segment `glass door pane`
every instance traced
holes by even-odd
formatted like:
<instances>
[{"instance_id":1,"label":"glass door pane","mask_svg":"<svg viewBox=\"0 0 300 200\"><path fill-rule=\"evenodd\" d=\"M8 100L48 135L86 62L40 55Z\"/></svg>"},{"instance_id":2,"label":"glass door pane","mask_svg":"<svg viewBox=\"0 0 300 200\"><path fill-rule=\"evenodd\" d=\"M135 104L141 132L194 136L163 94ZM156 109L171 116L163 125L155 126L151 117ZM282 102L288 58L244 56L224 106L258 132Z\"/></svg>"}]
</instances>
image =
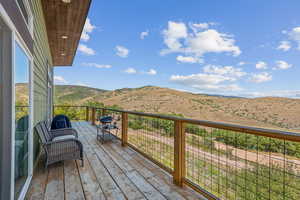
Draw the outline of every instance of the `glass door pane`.
<instances>
[{"instance_id":1,"label":"glass door pane","mask_svg":"<svg viewBox=\"0 0 300 200\"><path fill-rule=\"evenodd\" d=\"M29 151L29 116L30 110L29 99L30 95L29 84L29 60L24 52L16 42L15 49L15 73L14 77L15 81L15 172L15 199L17 199L28 177Z\"/></svg>"}]
</instances>

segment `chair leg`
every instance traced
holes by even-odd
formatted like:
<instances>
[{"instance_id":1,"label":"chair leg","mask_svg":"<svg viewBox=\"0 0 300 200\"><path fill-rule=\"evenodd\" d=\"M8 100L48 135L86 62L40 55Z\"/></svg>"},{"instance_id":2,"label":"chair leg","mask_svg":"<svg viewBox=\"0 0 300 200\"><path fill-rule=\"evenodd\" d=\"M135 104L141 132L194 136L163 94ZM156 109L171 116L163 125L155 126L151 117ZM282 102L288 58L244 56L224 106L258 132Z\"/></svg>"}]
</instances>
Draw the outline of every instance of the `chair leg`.
<instances>
[{"instance_id":1,"label":"chair leg","mask_svg":"<svg viewBox=\"0 0 300 200\"><path fill-rule=\"evenodd\" d=\"M82 157L81 162L82 160L82 165L80 166L84 167L84 159Z\"/></svg>"},{"instance_id":2,"label":"chair leg","mask_svg":"<svg viewBox=\"0 0 300 200\"><path fill-rule=\"evenodd\" d=\"M47 170L48 164L48 158L46 156L45 165L45 170Z\"/></svg>"}]
</instances>

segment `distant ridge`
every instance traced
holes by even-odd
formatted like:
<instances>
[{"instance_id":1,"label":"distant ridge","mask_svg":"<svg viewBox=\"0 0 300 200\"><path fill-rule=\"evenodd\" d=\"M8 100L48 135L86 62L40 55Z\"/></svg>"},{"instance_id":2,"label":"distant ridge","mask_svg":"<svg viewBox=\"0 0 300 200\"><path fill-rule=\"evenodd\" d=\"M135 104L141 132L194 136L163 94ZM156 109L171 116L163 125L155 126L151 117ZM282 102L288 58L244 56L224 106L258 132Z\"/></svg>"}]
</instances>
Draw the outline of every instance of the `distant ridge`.
<instances>
[{"instance_id":1,"label":"distant ridge","mask_svg":"<svg viewBox=\"0 0 300 200\"><path fill-rule=\"evenodd\" d=\"M181 114L186 117L198 119L231 123L269 128L296 129L300 127L300 99L293 99L277 97L246 98L233 96L229 96L205 94L198 94L153 86L147 86L136 88L125 88L114 90L104 90L85 86L67 85L57 85L55 88L55 104L64 104L83 105L90 101L102 102L106 105L118 105L124 109L130 110L134 110L153 113L172 113Z\"/></svg>"}]
</instances>

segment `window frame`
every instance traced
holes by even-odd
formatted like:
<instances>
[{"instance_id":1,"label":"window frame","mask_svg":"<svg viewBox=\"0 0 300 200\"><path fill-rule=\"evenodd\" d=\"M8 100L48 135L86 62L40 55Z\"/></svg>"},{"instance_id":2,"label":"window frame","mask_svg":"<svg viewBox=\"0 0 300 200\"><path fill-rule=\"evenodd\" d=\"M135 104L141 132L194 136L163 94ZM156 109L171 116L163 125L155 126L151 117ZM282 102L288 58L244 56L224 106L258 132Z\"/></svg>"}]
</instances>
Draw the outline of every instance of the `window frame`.
<instances>
[{"instance_id":1,"label":"window frame","mask_svg":"<svg viewBox=\"0 0 300 200\"><path fill-rule=\"evenodd\" d=\"M28 0L20 0L22 1L28 16L28 21L26 21L26 19L20 5L19 4L18 0L15 0L16 3L19 10L26 25L32 37L33 37L33 17L32 10L31 8Z\"/></svg>"},{"instance_id":2,"label":"window frame","mask_svg":"<svg viewBox=\"0 0 300 200\"><path fill-rule=\"evenodd\" d=\"M16 66L15 61L15 54L16 44L21 48L28 59L28 73L29 77L28 81L29 87L29 109L30 107L29 116L29 125L28 130L29 128L28 137L28 151L29 155L28 160L28 176L26 181L18 198L18 200L23 200L30 185L33 174L33 164L34 160L33 151L33 112L34 108L33 93L34 91L33 86L34 88L33 73L34 67L33 56L22 39L16 34L13 31L13 55L12 53L13 61L13 75L12 73L13 79L13 109L15 109L15 83L16 84L14 76L15 76L15 70ZM12 124L13 122L12 143L12 177L13 181L11 182L13 190L13 196L15 195L14 188L15 184L14 180L15 180L15 145L15 110L13 112L13 119Z\"/></svg>"},{"instance_id":3,"label":"window frame","mask_svg":"<svg viewBox=\"0 0 300 200\"><path fill-rule=\"evenodd\" d=\"M54 88L53 83L53 70L49 64L49 62L47 59L47 115L48 119L46 120L51 120L53 113L52 114L53 110L52 111L53 104L53 86Z\"/></svg>"}]
</instances>

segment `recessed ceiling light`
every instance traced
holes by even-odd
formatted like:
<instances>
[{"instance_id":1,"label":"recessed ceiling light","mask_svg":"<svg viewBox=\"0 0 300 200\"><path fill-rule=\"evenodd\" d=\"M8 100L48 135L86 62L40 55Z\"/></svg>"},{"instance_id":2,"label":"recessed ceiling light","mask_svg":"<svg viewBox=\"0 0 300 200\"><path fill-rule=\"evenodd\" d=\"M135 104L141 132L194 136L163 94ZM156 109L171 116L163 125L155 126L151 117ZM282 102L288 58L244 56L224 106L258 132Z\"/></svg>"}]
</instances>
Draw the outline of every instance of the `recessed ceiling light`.
<instances>
[{"instance_id":1,"label":"recessed ceiling light","mask_svg":"<svg viewBox=\"0 0 300 200\"><path fill-rule=\"evenodd\" d=\"M62 0L63 3L71 3L71 0Z\"/></svg>"},{"instance_id":2,"label":"recessed ceiling light","mask_svg":"<svg viewBox=\"0 0 300 200\"><path fill-rule=\"evenodd\" d=\"M67 37L69 36L64 35L60 38L65 39L69 38Z\"/></svg>"},{"instance_id":3,"label":"recessed ceiling light","mask_svg":"<svg viewBox=\"0 0 300 200\"><path fill-rule=\"evenodd\" d=\"M61 53L61 56L65 56L66 54L65 53Z\"/></svg>"}]
</instances>

